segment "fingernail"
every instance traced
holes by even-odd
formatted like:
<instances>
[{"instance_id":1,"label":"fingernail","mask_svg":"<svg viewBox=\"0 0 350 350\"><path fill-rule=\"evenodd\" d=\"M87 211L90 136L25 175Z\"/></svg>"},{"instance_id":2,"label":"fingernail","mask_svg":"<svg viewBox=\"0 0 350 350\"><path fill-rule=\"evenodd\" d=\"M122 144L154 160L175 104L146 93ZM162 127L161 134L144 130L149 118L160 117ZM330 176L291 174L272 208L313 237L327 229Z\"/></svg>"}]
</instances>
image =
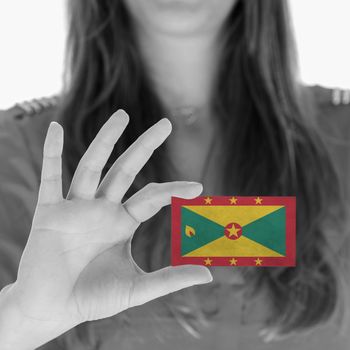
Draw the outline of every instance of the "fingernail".
<instances>
[{"instance_id":1,"label":"fingernail","mask_svg":"<svg viewBox=\"0 0 350 350\"><path fill-rule=\"evenodd\" d=\"M203 191L203 185L201 183L197 182L188 182L187 184L193 188L193 189L197 191L197 190L201 192Z\"/></svg>"},{"instance_id":2,"label":"fingernail","mask_svg":"<svg viewBox=\"0 0 350 350\"><path fill-rule=\"evenodd\" d=\"M205 275L205 277L203 276L203 280L199 283L208 283L212 281L213 279L213 277L209 269L203 266L198 266L198 269L205 270L204 274L202 271L201 274L204 275Z\"/></svg>"},{"instance_id":3,"label":"fingernail","mask_svg":"<svg viewBox=\"0 0 350 350\"><path fill-rule=\"evenodd\" d=\"M114 113L113 113L112 117L114 117L118 119L118 121L128 122L129 120L129 116L124 110L120 109L119 110Z\"/></svg>"},{"instance_id":4,"label":"fingernail","mask_svg":"<svg viewBox=\"0 0 350 350\"><path fill-rule=\"evenodd\" d=\"M157 123L158 125L159 126L166 129L166 130L170 132L172 129L172 125L169 119L168 118L164 118L162 119Z\"/></svg>"},{"instance_id":5,"label":"fingernail","mask_svg":"<svg viewBox=\"0 0 350 350\"><path fill-rule=\"evenodd\" d=\"M204 280L203 283L209 283L213 281L213 278L211 274L210 274L207 279Z\"/></svg>"},{"instance_id":6,"label":"fingernail","mask_svg":"<svg viewBox=\"0 0 350 350\"><path fill-rule=\"evenodd\" d=\"M59 122L54 121L51 121L50 123L50 127L53 127L58 128L62 126L58 123Z\"/></svg>"},{"instance_id":7,"label":"fingernail","mask_svg":"<svg viewBox=\"0 0 350 350\"><path fill-rule=\"evenodd\" d=\"M57 122L55 121L51 121L49 125L48 132L51 135L63 135L63 129L61 125Z\"/></svg>"}]
</instances>

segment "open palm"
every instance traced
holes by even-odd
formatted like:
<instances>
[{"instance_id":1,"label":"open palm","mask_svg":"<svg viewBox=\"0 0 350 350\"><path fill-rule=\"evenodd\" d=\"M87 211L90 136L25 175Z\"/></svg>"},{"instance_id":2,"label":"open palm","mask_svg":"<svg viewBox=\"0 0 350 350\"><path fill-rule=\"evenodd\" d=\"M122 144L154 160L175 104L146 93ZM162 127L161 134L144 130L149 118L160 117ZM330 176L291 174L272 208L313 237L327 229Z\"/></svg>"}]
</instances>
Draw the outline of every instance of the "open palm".
<instances>
[{"instance_id":1,"label":"open palm","mask_svg":"<svg viewBox=\"0 0 350 350\"><path fill-rule=\"evenodd\" d=\"M80 161L73 178L67 198L62 197L61 157L63 146L63 128L56 122L51 123L45 140L42 173L38 201L29 238L21 259L17 280L13 287L18 296L19 303L25 316L49 324L61 333L82 322L112 316L128 308L192 285L209 282L213 279L208 269L203 266L188 266L167 267L151 273L144 272L134 261L131 254L131 242L134 232L141 223L154 215L165 205L169 204L172 196L191 198L199 195L202 190L201 184L188 182L150 183L122 204L122 198L137 174L151 156L154 150L163 143L171 131L171 124L167 119L163 119L142 134L116 161L100 183L101 174L115 144L127 125L128 117L124 111L118 110L103 126Z\"/></svg>"}]
</instances>

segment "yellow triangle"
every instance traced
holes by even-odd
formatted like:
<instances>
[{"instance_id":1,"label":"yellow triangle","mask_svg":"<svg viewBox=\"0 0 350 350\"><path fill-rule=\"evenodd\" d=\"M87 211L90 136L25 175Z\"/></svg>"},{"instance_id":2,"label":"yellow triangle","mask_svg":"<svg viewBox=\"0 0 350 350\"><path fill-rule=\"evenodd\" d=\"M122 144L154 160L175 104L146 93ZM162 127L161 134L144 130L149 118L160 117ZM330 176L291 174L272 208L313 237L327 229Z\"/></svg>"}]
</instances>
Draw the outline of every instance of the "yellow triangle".
<instances>
[{"instance_id":1,"label":"yellow triangle","mask_svg":"<svg viewBox=\"0 0 350 350\"><path fill-rule=\"evenodd\" d=\"M186 208L196 213L225 227L229 223L233 222L237 223L242 226L246 225L250 223L283 207L284 206L274 206L272 205L260 206L253 205L255 206L234 206L236 205L228 206L183 206Z\"/></svg>"},{"instance_id":2,"label":"yellow triangle","mask_svg":"<svg viewBox=\"0 0 350 350\"><path fill-rule=\"evenodd\" d=\"M224 236L213 241L205 245L186 254L185 257L206 257L210 256L215 257L225 256L246 257L282 257L284 256L266 247L243 236L236 240L232 240Z\"/></svg>"}]
</instances>

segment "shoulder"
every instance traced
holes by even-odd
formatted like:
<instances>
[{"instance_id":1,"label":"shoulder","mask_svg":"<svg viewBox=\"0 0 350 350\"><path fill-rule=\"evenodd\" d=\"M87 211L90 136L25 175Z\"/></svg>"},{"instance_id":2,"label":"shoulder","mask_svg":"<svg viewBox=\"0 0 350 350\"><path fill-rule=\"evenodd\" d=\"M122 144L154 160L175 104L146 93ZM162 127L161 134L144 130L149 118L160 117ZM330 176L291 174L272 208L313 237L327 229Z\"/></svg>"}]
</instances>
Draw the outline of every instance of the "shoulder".
<instances>
[{"instance_id":1,"label":"shoulder","mask_svg":"<svg viewBox=\"0 0 350 350\"><path fill-rule=\"evenodd\" d=\"M0 111L0 232L0 284L10 283L15 277L19 260L29 232L36 205L40 179L42 156L42 147L48 124L54 116L54 99L41 99L18 104L6 110Z\"/></svg>"},{"instance_id":2,"label":"shoulder","mask_svg":"<svg viewBox=\"0 0 350 350\"><path fill-rule=\"evenodd\" d=\"M56 97L37 99L20 103L8 109L0 111L0 162L2 169L0 172L2 178L10 179L14 170L23 174L32 174L31 178L36 178L40 172L42 157L42 149L48 127L50 122L56 119L57 106L59 99Z\"/></svg>"},{"instance_id":3,"label":"shoulder","mask_svg":"<svg viewBox=\"0 0 350 350\"><path fill-rule=\"evenodd\" d=\"M43 147L50 122L57 121L61 123L58 113L61 101L60 95L47 98L35 99L16 104L16 105L6 110L0 111L0 180L5 178L14 182L13 173L22 174L26 174L25 178L17 179L20 182L28 182L32 186L38 187L40 180ZM62 175L63 187L66 192L71 180L71 174L65 161L63 161L62 168Z\"/></svg>"},{"instance_id":4,"label":"shoulder","mask_svg":"<svg viewBox=\"0 0 350 350\"><path fill-rule=\"evenodd\" d=\"M53 96L51 97L46 97L18 103L6 110L0 110L0 144L2 145L7 140L19 144L23 143L25 141L31 143L40 141L45 135L48 126L51 121L56 120L56 116L57 106L59 102L59 96ZM18 136L22 137L20 139L16 138Z\"/></svg>"},{"instance_id":5,"label":"shoulder","mask_svg":"<svg viewBox=\"0 0 350 350\"><path fill-rule=\"evenodd\" d=\"M54 96L48 97L43 97L39 99L34 99L17 103L13 106L6 110L0 110L0 123L17 122L15 121L23 120L29 123L31 119L34 122L39 119L43 119L50 114L52 115L58 104L59 100L59 96Z\"/></svg>"},{"instance_id":6,"label":"shoulder","mask_svg":"<svg viewBox=\"0 0 350 350\"><path fill-rule=\"evenodd\" d=\"M321 107L329 108L329 107L342 109L349 108L350 110L350 89L332 88L319 85L314 85L310 86L305 86L304 88L310 91L312 95Z\"/></svg>"},{"instance_id":7,"label":"shoulder","mask_svg":"<svg viewBox=\"0 0 350 350\"><path fill-rule=\"evenodd\" d=\"M350 140L350 89L331 88L318 85L312 86L303 86L303 94L307 95L307 98L312 100L312 102L315 108L316 117L316 121L319 125L321 131L340 140Z\"/></svg>"},{"instance_id":8,"label":"shoulder","mask_svg":"<svg viewBox=\"0 0 350 350\"><path fill-rule=\"evenodd\" d=\"M350 185L349 181L350 175L350 90L342 89L335 89L318 86L305 87L304 91L308 98L313 102L314 110L314 118L318 132L324 143L326 150L331 157L331 159L339 176L340 183L346 198L350 202Z\"/></svg>"}]
</instances>

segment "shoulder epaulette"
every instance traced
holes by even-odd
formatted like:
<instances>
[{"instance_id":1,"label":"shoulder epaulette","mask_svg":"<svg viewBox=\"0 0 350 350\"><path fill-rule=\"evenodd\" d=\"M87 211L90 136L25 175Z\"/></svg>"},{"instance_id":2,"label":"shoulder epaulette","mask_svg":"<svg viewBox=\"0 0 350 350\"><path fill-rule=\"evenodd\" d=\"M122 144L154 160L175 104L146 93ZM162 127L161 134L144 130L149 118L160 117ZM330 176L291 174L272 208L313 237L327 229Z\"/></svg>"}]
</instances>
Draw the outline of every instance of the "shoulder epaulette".
<instances>
[{"instance_id":1,"label":"shoulder epaulette","mask_svg":"<svg viewBox=\"0 0 350 350\"><path fill-rule=\"evenodd\" d=\"M332 104L335 105L342 105L340 104L346 105L350 104L350 89L345 89L336 88L332 89L332 98L331 96Z\"/></svg>"},{"instance_id":2,"label":"shoulder epaulette","mask_svg":"<svg viewBox=\"0 0 350 350\"><path fill-rule=\"evenodd\" d=\"M59 98L59 96L55 95L54 96L48 97L44 97L37 99L33 99L25 101L18 103L15 104L13 108L18 109L18 114L17 112L15 117L20 118L26 115L30 116L39 113L45 109L48 108L56 106L58 102Z\"/></svg>"},{"instance_id":3,"label":"shoulder epaulette","mask_svg":"<svg viewBox=\"0 0 350 350\"><path fill-rule=\"evenodd\" d=\"M315 95L316 99L320 105L337 106L343 106L350 105L350 89L338 88L329 88L318 85L314 85L312 89Z\"/></svg>"}]
</instances>

